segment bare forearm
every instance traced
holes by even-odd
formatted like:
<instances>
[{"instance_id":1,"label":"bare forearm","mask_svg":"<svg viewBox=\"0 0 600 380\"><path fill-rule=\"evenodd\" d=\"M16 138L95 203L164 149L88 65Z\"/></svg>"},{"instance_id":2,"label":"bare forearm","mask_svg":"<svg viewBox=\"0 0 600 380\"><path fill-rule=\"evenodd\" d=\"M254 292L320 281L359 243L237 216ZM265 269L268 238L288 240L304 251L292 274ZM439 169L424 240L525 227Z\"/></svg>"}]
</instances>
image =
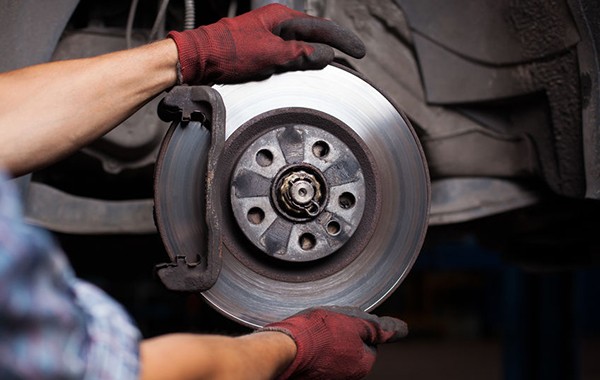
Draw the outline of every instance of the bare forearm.
<instances>
[{"instance_id":1,"label":"bare forearm","mask_svg":"<svg viewBox=\"0 0 600 380\"><path fill-rule=\"evenodd\" d=\"M67 155L107 133L149 100L165 89L176 83L177 50L173 42L168 39L144 47L85 59L48 63L6 73L0 75L0 166L15 174L22 174L46 165Z\"/></svg>"},{"instance_id":2,"label":"bare forearm","mask_svg":"<svg viewBox=\"0 0 600 380\"><path fill-rule=\"evenodd\" d=\"M172 334L144 341L141 345L141 379L145 380L164 379L176 379L180 380L197 379L271 379L284 370L292 361L296 354L296 346L292 339L280 332L264 332L236 338L220 336L184 334Z\"/></svg>"}]
</instances>

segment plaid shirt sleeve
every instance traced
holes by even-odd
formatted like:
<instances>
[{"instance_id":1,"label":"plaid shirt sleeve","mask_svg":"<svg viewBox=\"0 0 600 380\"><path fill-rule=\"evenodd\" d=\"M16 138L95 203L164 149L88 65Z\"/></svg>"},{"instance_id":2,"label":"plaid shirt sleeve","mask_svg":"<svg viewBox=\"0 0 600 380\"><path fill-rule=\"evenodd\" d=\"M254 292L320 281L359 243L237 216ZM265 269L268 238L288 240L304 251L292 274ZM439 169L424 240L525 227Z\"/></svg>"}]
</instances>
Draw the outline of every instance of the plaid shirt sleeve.
<instances>
[{"instance_id":1,"label":"plaid shirt sleeve","mask_svg":"<svg viewBox=\"0 0 600 380\"><path fill-rule=\"evenodd\" d=\"M0 379L137 379L139 370L139 355L138 351L140 336L124 309L99 289L76 278L63 252L59 249L49 233L24 223L15 188L0 173Z\"/></svg>"}]
</instances>

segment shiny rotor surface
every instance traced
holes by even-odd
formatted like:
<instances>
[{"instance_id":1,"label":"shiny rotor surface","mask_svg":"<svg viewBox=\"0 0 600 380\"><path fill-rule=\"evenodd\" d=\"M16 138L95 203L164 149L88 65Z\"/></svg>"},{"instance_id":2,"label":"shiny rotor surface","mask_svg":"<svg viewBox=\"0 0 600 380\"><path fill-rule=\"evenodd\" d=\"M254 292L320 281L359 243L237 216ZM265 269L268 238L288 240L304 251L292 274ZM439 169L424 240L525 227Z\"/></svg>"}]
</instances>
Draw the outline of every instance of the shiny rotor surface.
<instances>
[{"instance_id":1,"label":"shiny rotor surface","mask_svg":"<svg viewBox=\"0 0 600 380\"><path fill-rule=\"evenodd\" d=\"M375 230L364 250L353 262L333 275L314 281L290 283L263 276L246 267L225 248L221 273L217 282L211 289L203 293L204 298L221 313L245 325L256 327L284 318L308 307L323 305L354 305L368 311L374 308L393 292L407 274L419 253L427 226L429 202L429 180L424 156L414 132L407 124L397 109L379 92L367 82L350 72L335 66L329 66L323 70L285 73L263 81L234 85L214 86L223 98L227 113L226 138L247 121L260 114L283 107L301 107L321 111L341 120L358 134L370 149L377 166L382 196L381 214Z\"/></svg>"}]
</instances>

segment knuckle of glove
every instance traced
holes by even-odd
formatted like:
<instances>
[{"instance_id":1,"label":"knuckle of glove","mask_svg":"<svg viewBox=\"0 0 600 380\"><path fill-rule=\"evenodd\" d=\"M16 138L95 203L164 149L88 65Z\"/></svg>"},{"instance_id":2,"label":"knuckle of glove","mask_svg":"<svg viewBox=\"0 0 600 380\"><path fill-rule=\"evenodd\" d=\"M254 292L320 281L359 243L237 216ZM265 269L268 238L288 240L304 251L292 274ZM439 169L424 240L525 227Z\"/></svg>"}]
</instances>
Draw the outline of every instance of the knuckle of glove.
<instances>
[{"instance_id":1,"label":"knuckle of glove","mask_svg":"<svg viewBox=\"0 0 600 380\"><path fill-rule=\"evenodd\" d=\"M276 22L280 22L291 18L298 17L304 18L309 16L304 13L287 7L281 4L276 3L272 3L264 6L253 11L249 13L255 12L262 17Z\"/></svg>"},{"instance_id":2,"label":"knuckle of glove","mask_svg":"<svg viewBox=\"0 0 600 380\"><path fill-rule=\"evenodd\" d=\"M406 331L406 324L398 319L387 317L380 317L364 312L361 308L330 306L306 309L282 321L266 325L261 331L280 331L289 335L297 344L297 355L294 361L280 378L325 379L361 379L369 373L375 361L376 355L376 345L404 335Z\"/></svg>"},{"instance_id":3,"label":"knuckle of glove","mask_svg":"<svg viewBox=\"0 0 600 380\"><path fill-rule=\"evenodd\" d=\"M297 18L308 17L306 14L289 8L283 5L276 3L272 3L239 16L231 19L240 24L253 23L260 23L264 28L270 32L274 32L277 28L278 25L287 20Z\"/></svg>"}]
</instances>

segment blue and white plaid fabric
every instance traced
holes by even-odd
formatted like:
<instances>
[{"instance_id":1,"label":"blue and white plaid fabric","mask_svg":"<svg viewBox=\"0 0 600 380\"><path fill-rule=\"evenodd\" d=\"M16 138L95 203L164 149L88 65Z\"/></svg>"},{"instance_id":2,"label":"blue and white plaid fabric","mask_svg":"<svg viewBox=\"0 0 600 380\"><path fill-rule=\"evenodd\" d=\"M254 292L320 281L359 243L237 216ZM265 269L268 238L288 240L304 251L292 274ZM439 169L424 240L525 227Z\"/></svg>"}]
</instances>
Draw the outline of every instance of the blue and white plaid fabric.
<instances>
[{"instance_id":1,"label":"blue and white plaid fabric","mask_svg":"<svg viewBox=\"0 0 600 380\"><path fill-rule=\"evenodd\" d=\"M0 379L137 379L139 370L139 346L140 334L123 308L99 289L76 278L66 258L49 233L24 223L17 191L4 175L0 174Z\"/></svg>"}]
</instances>

